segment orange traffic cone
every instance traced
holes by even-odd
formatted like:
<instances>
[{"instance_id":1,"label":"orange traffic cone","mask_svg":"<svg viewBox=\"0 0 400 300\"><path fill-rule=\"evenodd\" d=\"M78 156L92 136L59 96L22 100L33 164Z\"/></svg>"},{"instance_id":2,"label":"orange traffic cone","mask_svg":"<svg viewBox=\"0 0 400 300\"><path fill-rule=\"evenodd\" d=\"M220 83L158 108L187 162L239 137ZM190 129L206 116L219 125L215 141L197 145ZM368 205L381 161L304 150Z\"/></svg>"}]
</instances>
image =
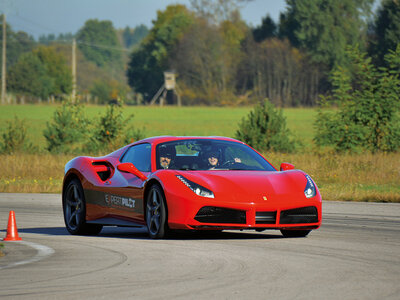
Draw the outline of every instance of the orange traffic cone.
<instances>
[{"instance_id":1,"label":"orange traffic cone","mask_svg":"<svg viewBox=\"0 0 400 300\"><path fill-rule=\"evenodd\" d=\"M3 241L17 241L22 240L18 235L17 227L15 217L15 213L14 211L10 211L9 216L9 218L7 230L7 234Z\"/></svg>"}]
</instances>

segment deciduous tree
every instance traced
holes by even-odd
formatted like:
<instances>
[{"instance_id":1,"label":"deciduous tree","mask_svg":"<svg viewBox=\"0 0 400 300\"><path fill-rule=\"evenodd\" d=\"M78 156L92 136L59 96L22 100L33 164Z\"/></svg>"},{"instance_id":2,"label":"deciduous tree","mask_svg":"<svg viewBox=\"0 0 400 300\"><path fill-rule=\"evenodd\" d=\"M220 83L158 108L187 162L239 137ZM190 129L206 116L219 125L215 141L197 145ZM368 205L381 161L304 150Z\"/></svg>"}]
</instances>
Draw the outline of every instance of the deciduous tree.
<instances>
[{"instance_id":1,"label":"deciduous tree","mask_svg":"<svg viewBox=\"0 0 400 300\"><path fill-rule=\"evenodd\" d=\"M287 39L282 40L275 38L267 39L260 43L255 43L249 36L243 44L244 58L240 67L240 72L241 80L238 80L238 85L242 86L241 90L252 90L255 97L259 99L267 98L276 105L281 107L302 105L306 106L310 106L314 105L320 90L320 84L319 79L321 75L321 71L319 67L311 62L308 56L295 47L291 46Z\"/></svg>"},{"instance_id":2,"label":"deciduous tree","mask_svg":"<svg viewBox=\"0 0 400 300\"><path fill-rule=\"evenodd\" d=\"M238 17L232 21L228 20L222 22L217 26L202 18L196 18L194 23L191 28L178 43L171 64L177 71L179 75L180 85L183 89L183 97L187 103L221 105L232 104L236 104L237 100L235 95L237 83L237 78L238 68L243 57L242 46L241 44L249 29L243 21Z\"/></svg>"},{"instance_id":3,"label":"deciduous tree","mask_svg":"<svg viewBox=\"0 0 400 300\"><path fill-rule=\"evenodd\" d=\"M51 92L52 95L56 95L69 94L72 88L72 79L71 70L65 58L62 54L57 53L54 47L48 47L42 46L34 49L33 54L38 57L44 66L45 66L47 75L54 80L54 88Z\"/></svg>"},{"instance_id":4,"label":"deciduous tree","mask_svg":"<svg viewBox=\"0 0 400 300\"><path fill-rule=\"evenodd\" d=\"M48 98L50 95L59 96L71 93L72 83L71 72L69 67L66 63L65 59L62 55L57 53L53 48L49 47L41 46L28 53L21 55L17 63L9 69L8 84L9 90L21 94L30 95L44 99Z\"/></svg>"},{"instance_id":5,"label":"deciduous tree","mask_svg":"<svg viewBox=\"0 0 400 300\"><path fill-rule=\"evenodd\" d=\"M212 24L218 24L225 21L232 21L235 19L240 7L253 0L190 0L191 6L196 15L206 20Z\"/></svg>"},{"instance_id":6,"label":"deciduous tree","mask_svg":"<svg viewBox=\"0 0 400 300\"><path fill-rule=\"evenodd\" d=\"M84 54L87 59L95 63L99 66L109 66L115 64L122 67L122 63L121 46L118 40L116 30L115 30L111 21L100 21L96 19L91 19L86 21L84 26L79 30L76 37L78 42L78 47Z\"/></svg>"},{"instance_id":7,"label":"deciduous tree","mask_svg":"<svg viewBox=\"0 0 400 300\"><path fill-rule=\"evenodd\" d=\"M163 82L163 72L170 68L169 61L171 54L177 43L182 37L186 31L190 29L194 16L184 5L170 5L163 11L157 11L157 19L152 23L154 24L149 34L138 49L132 53L129 64L127 74L129 84L133 87L135 91L143 94L148 101L161 86Z\"/></svg>"}]
</instances>

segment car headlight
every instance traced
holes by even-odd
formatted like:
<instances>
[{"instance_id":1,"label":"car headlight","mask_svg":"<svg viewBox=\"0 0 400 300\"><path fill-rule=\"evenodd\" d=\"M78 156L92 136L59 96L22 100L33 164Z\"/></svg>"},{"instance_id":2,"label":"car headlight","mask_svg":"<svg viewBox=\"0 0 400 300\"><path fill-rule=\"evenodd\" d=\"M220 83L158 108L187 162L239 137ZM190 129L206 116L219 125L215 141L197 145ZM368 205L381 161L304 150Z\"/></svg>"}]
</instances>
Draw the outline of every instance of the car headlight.
<instances>
[{"instance_id":1,"label":"car headlight","mask_svg":"<svg viewBox=\"0 0 400 300\"><path fill-rule=\"evenodd\" d=\"M311 198L315 196L316 194L316 189L315 185L313 181L309 175L305 175L306 179L307 179L307 183L305 188L304 193L306 197L307 198Z\"/></svg>"},{"instance_id":2,"label":"car headlight","mask_svg":"<svg viewBox=\"0 0 400 300\"><path fill-rule=\"evenodd\" d=\"M182 181L187 187L193 191L196 195L209 198L214 198L214 196L213 192L202 186L189 180L184 177L180 175L176 175L176 177Z\"/></svg>"}]
</instances>

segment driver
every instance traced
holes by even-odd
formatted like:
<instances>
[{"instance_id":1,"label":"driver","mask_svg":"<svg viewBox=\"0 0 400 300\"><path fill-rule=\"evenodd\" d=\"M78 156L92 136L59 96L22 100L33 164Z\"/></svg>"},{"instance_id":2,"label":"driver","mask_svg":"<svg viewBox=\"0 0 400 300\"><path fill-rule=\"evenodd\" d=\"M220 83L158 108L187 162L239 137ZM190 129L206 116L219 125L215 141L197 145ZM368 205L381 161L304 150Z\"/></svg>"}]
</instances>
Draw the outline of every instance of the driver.
<instances>
[{"instance_id":1,"label":"driver","mask_svg":"<svg viewBox=\"0 0 400 300\"><path fill-rule=\"evenodd\" d=\"M169 169L173 168L173 160L175 157L175 150L173 146L172 147L164 146L164 145L159 148L159 161L161 168L165 169Z\"/></svg>"}]
</instances>

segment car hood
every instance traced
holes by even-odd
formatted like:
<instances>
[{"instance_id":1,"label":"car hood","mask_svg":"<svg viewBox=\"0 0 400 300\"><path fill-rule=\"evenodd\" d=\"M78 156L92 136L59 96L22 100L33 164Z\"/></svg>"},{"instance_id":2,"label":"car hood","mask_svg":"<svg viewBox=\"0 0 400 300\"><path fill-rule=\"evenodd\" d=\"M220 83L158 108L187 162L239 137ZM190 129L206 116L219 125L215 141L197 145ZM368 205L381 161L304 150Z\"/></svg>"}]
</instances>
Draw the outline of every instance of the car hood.
<instances>
[{"instance_id":1,"label":"car hood","mask_svg":"<svg viewBox=\"0 0 400 300\"><path fill-rule=\"evenodd\" d=\"M223 197L228 197L232 201L244 201L248 202L250 198L254 202L273 201L281 201L284 199L305 199L304 192L307 181L305 177L305 173L299 170L294 170L282 172L274 171L256 171L214 170L212 171L191 171L177 172L178 174L211 190L215 194L216 198Z\"/></svg>"}]
</instances>

